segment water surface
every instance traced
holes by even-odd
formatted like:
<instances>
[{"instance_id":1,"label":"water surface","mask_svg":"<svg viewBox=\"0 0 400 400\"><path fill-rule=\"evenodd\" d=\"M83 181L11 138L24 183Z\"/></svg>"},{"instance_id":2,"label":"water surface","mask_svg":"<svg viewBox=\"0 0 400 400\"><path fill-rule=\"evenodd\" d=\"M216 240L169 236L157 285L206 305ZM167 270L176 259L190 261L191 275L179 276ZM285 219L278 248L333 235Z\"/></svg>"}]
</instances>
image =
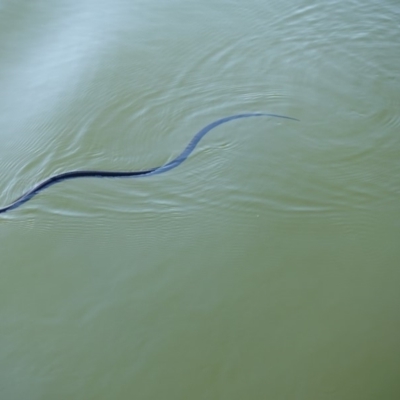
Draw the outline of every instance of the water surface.
<instances>
[{"instance_id":1,"label":"water surface","mask_svg":"<svg viewBox=\"0 0 400 400\"><path fill-rule=\"evenodd\" d=\"M398 399L400 249L400 144L398 135L400 126L400 7L396 1L267 2L258 0L170 1L83 0L75 5L67 1L0 1L0 203L4 206L50 175L76 169L136 170L149 168L172 160L201 128L215 119L244 112L269 112L298 118L300 122L258 118L230 122L209 133L186 162L169 173L144 179L82 179L55 185L18 209L0 217L0 369L0 392L3 399L350 399Z\"/></svg>"}]
</instances>

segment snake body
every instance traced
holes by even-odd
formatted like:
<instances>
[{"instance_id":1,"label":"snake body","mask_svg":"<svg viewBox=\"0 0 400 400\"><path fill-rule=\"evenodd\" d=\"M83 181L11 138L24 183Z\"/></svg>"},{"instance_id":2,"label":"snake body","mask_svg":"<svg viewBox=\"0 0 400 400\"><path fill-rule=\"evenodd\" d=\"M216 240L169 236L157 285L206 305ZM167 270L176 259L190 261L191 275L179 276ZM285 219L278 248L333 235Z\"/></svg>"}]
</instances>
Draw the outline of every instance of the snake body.
<instances>
[{"instance_id":1,"label":"snake body","mask_svg":"<svg viewBox=\"0 0 400 400\"><path fill-rule=\"evenodd\" d=\"M103 177L108 178L150 176L166 172L177 167L185 161L193 151L202 138L210 131L216 127L232 120L244 118L261 116L268 117L280 118L298 121L298 119L282 115L262 113L245 113L230 116L219 119L209 124L200 130L192 139L183 151L175 158L171 161L163 165L140 171L113 171L91 170L79 170L66 172L51 176L28 191L10 204L0 209L0 214L17 208L31 199L37 194L50 186L62 181L79 178L96 178Z\"/></svg>"}]
</instances>

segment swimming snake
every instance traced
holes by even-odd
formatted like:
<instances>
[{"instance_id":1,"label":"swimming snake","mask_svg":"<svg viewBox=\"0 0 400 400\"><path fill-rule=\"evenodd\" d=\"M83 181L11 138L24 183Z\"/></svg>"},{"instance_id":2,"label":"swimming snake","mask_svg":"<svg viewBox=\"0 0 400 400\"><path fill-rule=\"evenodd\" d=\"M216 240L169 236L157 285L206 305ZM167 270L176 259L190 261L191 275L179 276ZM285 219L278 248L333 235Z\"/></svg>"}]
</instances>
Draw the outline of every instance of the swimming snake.
<instances>
[{"instance_id":1,"label":"swimming snake","mask_svg":"<svg viewBox=\"0 0 400 400\"><path fill-rule=\"evenodd\" d=\"M280 118L298 121L298 119L282 115L263 113L246 113L233 115L219 119L209 124L200 130L192 139L183 151L175 158L171 161L163 165L144 170L136 171L113 171L91 170L79 170L66 172L54 175L48 178L31 189L10 204L0 209L0 214L17 208L31 199L37 194L52 185L62 181L78 178L101 177L115 178L122 177L133 177L150 176L166 172L177 167L185 161L193 151L202 138L210 131L216 127L229 121L243 118L263 116L268 117Z\"/></svg>"}]
</instances>

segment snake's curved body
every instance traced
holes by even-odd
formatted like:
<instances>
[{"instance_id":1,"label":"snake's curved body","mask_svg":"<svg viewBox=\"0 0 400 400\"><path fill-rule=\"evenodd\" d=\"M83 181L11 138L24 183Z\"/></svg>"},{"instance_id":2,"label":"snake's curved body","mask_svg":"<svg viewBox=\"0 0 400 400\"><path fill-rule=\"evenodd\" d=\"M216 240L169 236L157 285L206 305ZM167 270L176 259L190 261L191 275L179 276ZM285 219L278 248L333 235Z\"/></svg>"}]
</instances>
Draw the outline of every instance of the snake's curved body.
<instances>
[{"instance_id":1,"label":"snake's curved body","mask_svg":"<svg viewBox=\"0 0 400 400\"><path fill-rule=\"evenodd\" d=\"M118 178L119 177L134 177L149 176L166 172L178 166L186 160L193 151L202 138L211 130L216 127L232 120L244 118L261 116L268 117L280 118L298 121L296 118L275 114L259 113L244 113L230 116L216 120L203 128L195 135L183 151L174 159L166 164L145 170L137 171L112 171L90 170L79 170L66 172L52 176L37 185L10 204L0 209L0 214L11 210L17 208L28 201L37 194L52 185L62 181L79 178L98 177Z\"/></svg>"}]
</instances>

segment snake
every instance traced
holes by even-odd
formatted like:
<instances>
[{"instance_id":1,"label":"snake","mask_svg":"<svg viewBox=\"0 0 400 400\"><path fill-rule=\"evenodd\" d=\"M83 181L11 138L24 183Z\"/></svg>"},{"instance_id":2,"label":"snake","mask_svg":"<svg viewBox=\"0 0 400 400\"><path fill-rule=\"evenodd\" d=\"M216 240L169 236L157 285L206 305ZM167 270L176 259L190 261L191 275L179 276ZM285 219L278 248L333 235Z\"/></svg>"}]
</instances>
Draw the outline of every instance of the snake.
<instances>
[{"instance_id":1,"label":"snake","mask_svg":"<svg viewBox=\"0 0 400 400\"><path fill-rule=\"evenodd\" d=\"M68 180L80 178L98 178L147 177L167 172L177 167L185 161L194 150L202 138L210 131L218 126L233 120L252 117L269 117L299 121L297 118L282 115L258 112L237 114L218 119L210 123L197 132L181 153L172 160L162 165L144 170L134 171L119 171L97 170L77 170L65 172L51 176L26 192L7 206L0 208L0 214L18 208L30 200L36 195L51 186L57 183Z\"/></svg>"}]
</instances>

